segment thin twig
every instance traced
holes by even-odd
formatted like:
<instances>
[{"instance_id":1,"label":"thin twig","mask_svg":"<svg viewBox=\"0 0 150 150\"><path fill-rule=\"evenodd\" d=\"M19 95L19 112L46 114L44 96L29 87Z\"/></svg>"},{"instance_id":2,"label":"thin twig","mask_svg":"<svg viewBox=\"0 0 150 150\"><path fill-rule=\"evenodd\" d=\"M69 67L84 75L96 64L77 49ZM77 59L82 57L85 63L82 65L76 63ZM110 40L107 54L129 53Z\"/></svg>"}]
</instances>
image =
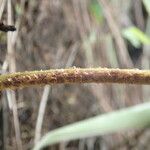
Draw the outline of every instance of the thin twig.
<instances>
[{"instance_id":1,"label":"thin twig","mask_svg":"<svg viewBox=\"0 0 150 150\"><path fill-rule=\"evenodd\" d=\"M49 92L53 89L52 88L51 86L45 86L44 89L42 96L42 98L40 102L39 110L36 124L35 131L35 135L34 144L36 145L38 141L39 141L41 137L41 133L43 121L46 108L49 94L51 93ZM73 63L75 59L78 49L77 47L80 45L77 43L75 43L71 49L71 53L70 54L67 62L65 66L68 67L72 66ZM63 56L59 53L61 52L59 50L56 56L58 59L58 60L62 59L59 57ZM56 58L55 67L60 67L60 63L57 63L61 61L57 61L57 60Z\"/></svg>"},{"instance_id":2,"label":"thin twig","mask_svg":"<svg viewBox=\"0 0 150 150\"><path fill-rule=\"evenodd\" d=\"M108 23L108 25L113 36L115 40L116 44L118 48L118 55L119 53L121 60L120 58L120 63L121 63L123 67L128 67L128 68L133 66L132 62L128 53L128 51L125 43L122 37L120 32L120 28L116 21L115 20L113 15L111 9L109 1L105 0L99 0L99 3L102 5L106 19Z\"/></svg>"},{"instance_id":3,"label":"thin twig","mask_svg":"<svg viewBox=\"0 0 150 150\"><path fill-rule=\"evenodd\" d=\"M127 69L118 69L98 68L89 68L85 69L77 68L73 67L75 68L63 69L57 69L42 71L31 71L21 72L9 74L1 75L0 78L0 90L9 89L14 89L27 87L35 85L57 84L64 83L62 84L79 83L116 83L137 84L150 84L150 70Z\"/></svg>"},{"instance_id":4,"label":"thin twig","mask_svg":"<svg viewBox=\"0 0 150 150\"><path fill-rule=\"evenodd\" d=\"M4 10L6 4L6 0L1 0L0 5L0 20L1 20Z\"/></svg>"},{"instance_id":5,"label":"thin twig","mask_svg":"<svg viewBox=\"0 0 150 150\"><path fill-rule=\"evenodd\" d=\"M11 96L12 108L14 122L15 132L17 148L18 150L22 150L23 149L22 146L21 135L20 130L20 126L18 116L17 104L16 100L16 96L15 91L9 90L11 91L6 91L9 92ZM9 71L11 72L15 72L16 70L16 63L14 55L15 51L14 53L14 43L12 43L12 39L13 35L12 33L8 33L7 36L7 48L9 60ZM7 22L8 24L12 24L13 20L12 19L12 2L11 0L7 0L7 13L8 17L7 18ZM4 24L4 28L6 32L9 31L14 31L15 29L15 27L11 26L5 26Z\"/></svg>"},{"instance_id":6,"label":"thin twig","mask_svg":"<svg viewBox=\"0 0 150 150\"><path fill-rule=\"evenodd\" d=\"M35 132L35 137L34 141L35 145L36 145L38 141L39 141L41 137L41 133L43 121L44 116L47 102L48 101L48 97L51 89L51 86L45 86L44 89L41 101L39 108L39 110L37 120Z\"/></svg>"}]
</instances>

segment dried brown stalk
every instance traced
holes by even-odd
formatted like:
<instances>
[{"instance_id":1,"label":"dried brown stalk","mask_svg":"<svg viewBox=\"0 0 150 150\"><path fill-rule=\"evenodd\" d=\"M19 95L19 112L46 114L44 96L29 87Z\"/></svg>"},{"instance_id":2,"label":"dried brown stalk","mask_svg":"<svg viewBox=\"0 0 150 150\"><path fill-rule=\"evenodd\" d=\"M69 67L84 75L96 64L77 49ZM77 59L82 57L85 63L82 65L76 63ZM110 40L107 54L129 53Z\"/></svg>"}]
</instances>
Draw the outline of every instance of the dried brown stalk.
<instances>
[{"instance_id":1,"label":"dried brown stalk","mask_svg":"<svg viewBox=\"0 0 150 150\"><path fill-rule=\"evenodd\" d=\"M31 71L21 72L9 74L1 75L0 78L0 90L9 89L14 89L27 87L35 85L57 84L64 83L62 84L79 83L116 83L137 84L150 84L150 70L127 69L118 69L98 68L89 68L85 69L77 68L73 67L75 68L63 69L58 69L42 71Z\"/></svg>"}]
</instances>

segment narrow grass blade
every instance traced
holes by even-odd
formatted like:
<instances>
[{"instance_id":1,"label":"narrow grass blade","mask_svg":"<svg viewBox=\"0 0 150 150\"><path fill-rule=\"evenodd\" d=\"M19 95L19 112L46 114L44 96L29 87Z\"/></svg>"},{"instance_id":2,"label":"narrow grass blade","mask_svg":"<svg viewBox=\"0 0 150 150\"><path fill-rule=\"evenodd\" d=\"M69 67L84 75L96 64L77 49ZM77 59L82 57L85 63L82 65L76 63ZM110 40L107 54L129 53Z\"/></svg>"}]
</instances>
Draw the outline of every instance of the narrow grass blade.
<instances>
[{"instance_id":1,"label":"narrow grass blade","mask_svg":"<svg viewBox=\"0 0 150 150\"><path fill-rule=\"evenodd\" d=\"M149 15L150 15L150 1L148 0L143 0L143 3Z\"/></svg>"},{"instance_id":2,"label":"narrow grass blade","mask_svg":"<svg viewBox=\"0 0 150 150\"><path fill-rule=\"evenodd\" d=\"M139 48L141 44L150 45L150 37L146 35L146 34L136 27L131 27L124 29L122 32L123 36L128 40L130 41L132 45L138 48L138 46Z\"/></svg>"},{"instance_id":3,"label":"narrow grass blade","mask_svg":"<svg viewBox=\"0 0 150 150\"><path fill-rule=\"evenodd\" d=\"M134 129L146 127L150 125L150 103L147 103L135 106L121 110L106 114L105 114L98 116L82 121L54 130L45 135L34 148L34 150L39 150L44 147L48 145L50 145L65 141L78 139L81 138L96 136L115 132L122 130L134 128Z\"/></svg>"}]
</instances>

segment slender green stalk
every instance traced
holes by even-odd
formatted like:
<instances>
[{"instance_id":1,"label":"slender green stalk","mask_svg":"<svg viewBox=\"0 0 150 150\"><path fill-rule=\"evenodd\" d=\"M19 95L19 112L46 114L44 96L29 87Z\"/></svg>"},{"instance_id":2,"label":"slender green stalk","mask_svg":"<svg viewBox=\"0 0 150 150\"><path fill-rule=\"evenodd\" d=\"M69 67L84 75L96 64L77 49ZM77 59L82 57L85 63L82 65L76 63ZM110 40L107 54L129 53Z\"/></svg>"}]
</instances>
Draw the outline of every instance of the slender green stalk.
<instances>
[{"instance_id":1,"label":"slender green stalk","mask_svg":"<svg viewBox=\"0 0 150 150\"><path fill-rule=\"evenodd\" d=\"M127 69L118 69L98 68L87 68L83 69L81 68L77 68L73 67L75 68L63 69L57 69L42 71L31 71L21 72L10 74L5 74L0 76L0 90L9 89L14 89L27 87L35 85L58 84L63 83L63 84L78 83L116 83L137 84L150 84L150 70Z\"/></svg>"},{"instance_id":2,"label":"slender green stalk","mask_svg":"<svg viewBox=\"0 0 150 150\"><path fill-rule=\"evenodd\" d=\"M39 150L44 147L48 145L50 145L65 141L78 139L81 138L89 137L111 133L121 131L119 130L132 129L136 129L148 127L150 124L150 103L146 103L139 105L135 106L118 111L94 117L93 118L82 121L56 129L46 134L37 144L34 149L35 150Z\"/></svg>"}]
</instances>

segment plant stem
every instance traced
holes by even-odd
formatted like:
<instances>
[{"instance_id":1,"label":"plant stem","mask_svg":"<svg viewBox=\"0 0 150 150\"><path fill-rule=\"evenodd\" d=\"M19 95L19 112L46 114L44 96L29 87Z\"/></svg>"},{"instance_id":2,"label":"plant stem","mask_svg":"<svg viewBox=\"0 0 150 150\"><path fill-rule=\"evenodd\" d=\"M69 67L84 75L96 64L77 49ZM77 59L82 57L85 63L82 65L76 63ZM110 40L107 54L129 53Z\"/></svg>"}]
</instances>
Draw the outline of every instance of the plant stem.
<instances>
[{"instance_id":1,"label":"plant stem","mask_svg":"<svg viewBox=\"0 0 150 150\"><path fill-rule=\"evenodd\" d=\"M58 84L63 83L63 84L78 83L116 83L137 84L150 84L150 70L127 69L118 69L98 68L87 68L83 69L81 68L77 68L73 67L75 68L63 69L54 69L42 71L31 71L21 72L9 74L1 75L0 78L0 90L9 89L14 89L27 87L35 85Z\"/></svg>"}]
</instances>

